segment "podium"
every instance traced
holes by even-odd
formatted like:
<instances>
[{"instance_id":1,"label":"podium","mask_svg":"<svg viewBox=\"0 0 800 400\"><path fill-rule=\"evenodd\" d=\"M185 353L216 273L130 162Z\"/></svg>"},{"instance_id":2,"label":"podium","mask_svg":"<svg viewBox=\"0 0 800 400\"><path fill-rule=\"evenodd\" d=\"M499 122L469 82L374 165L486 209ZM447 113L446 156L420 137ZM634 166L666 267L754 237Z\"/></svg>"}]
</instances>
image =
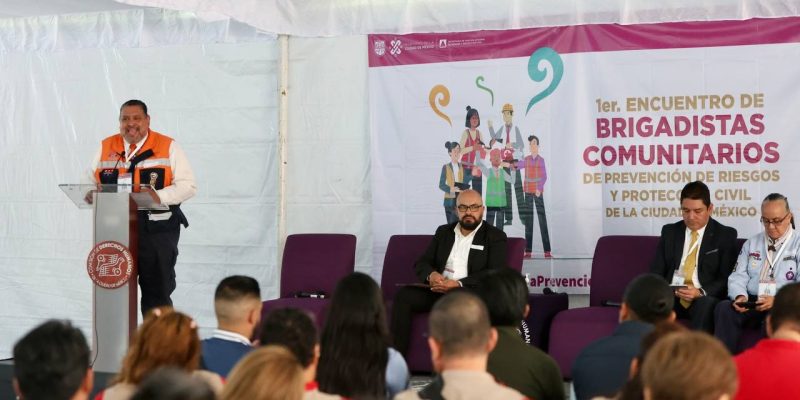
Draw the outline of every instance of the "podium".
<instances>
[{"instance_id":1,"label":"podium","mask_svg":"<svg viewBox=\"0 0 800 400\"><path fill-rule=\"evenodd\" d=\"M87 262L87 272L93 280L92 355L94 370L102 372L118 372L132 336L136 329L138 317L137 252L138 231L137 210L167 210L168 206L160 204L152 188L147 185L61 184L60 188L79 209L94 209L94 245Z\"/></svg>"}]
</instances>

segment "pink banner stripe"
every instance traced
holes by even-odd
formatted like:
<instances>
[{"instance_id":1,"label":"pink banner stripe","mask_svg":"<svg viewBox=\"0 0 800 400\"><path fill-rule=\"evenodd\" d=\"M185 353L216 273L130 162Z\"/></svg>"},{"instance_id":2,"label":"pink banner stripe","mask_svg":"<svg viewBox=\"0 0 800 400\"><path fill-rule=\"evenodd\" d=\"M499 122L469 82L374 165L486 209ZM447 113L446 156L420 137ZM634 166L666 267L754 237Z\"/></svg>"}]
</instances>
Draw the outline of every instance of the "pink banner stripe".
<instances>
[{"instance_id":1,"label":"pink banner stripe","mask_svg":"<svg viewBox=\"0 0 800 400\"><path fill-rule=\"evenodd\" d=\"M536 49L547 45L561 54L587 52L733 46L800 42L800 16L774 19L753 19L741 21L686 22L632 25L605 24L498 31L478 31L458 33L391 35L381 34L369 35L369 66L374 67L464 61L500 58L527 57Z\"/></svg>"}]
</instances>

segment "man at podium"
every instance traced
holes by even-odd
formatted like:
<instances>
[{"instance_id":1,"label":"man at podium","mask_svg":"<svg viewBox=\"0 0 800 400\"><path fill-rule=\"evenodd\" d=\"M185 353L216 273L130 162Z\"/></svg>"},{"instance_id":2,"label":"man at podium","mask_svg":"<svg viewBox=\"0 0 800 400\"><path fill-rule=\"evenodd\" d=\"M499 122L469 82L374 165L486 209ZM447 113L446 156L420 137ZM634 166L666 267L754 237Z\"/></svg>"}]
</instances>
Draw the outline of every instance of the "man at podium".
<instances>
[{"instance_id":1,"label":"man at podium","mask_svg":"<svg viewBox=\"0 0 800 400\"><path fill-rule=\"evenodd\" d=\"M175 270L181 224L188 228L188 222L179 205L196 194L195 180L189 163L181 147L171 138L150 129L150 117L145 103L139 100L129 100L121 105L119 117L119 133L104 139L94 158L91 169L95 183L145 185L153 187L160 203L169 206L169 210L138 210L138 273L141 292L141 311L143 315L154 307L173 304L170 296L176 287Z\"/></svg>"}]
</instances>

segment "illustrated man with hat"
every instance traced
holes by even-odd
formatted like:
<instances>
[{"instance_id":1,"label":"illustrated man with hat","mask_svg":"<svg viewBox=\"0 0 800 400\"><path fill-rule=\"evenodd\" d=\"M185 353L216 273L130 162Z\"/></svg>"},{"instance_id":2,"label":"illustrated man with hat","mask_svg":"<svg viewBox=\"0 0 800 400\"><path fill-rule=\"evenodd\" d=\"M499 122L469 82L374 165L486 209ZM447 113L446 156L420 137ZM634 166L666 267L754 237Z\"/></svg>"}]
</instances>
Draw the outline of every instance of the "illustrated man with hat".
<instances>
[{"instance_id":1,"label":"illustrated man with hat","mask_svg":"<svg viewBox=\"0 0 800 400\"><path fill-rule=\"evenodd\" d=\"M499 130L495 131L491 120L487 121L491 138L491 148L495 142L503 144L502 157L504 162L512 163L523 158L525 145L519 127L513 124L513 116L514 110L511 104L507 103L502 106L502 112L504 124ZM512 210L512 183L506 181L505 186L506 204L504 212L505 216L505 225L511 225L513 217ZM518 207L518 211L522 216L521 205L524 203L522 182L519 170L515 170L513 182ZM507 173L512 173L508 167L504 168Z\"/></svg>"}]
</instances>

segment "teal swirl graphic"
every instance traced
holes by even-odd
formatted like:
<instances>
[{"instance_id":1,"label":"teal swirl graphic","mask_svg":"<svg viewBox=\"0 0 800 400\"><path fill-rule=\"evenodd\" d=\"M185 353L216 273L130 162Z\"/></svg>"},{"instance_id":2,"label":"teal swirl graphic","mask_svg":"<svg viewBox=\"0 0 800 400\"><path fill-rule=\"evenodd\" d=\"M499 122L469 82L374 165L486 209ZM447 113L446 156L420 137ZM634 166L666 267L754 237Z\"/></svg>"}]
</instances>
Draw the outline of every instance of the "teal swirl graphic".
<instances>
[{"instance_id":1,"label":"teal swirl graphic","mask_svg":"<svg viewBox=\"0 0 800 400\"><path fill-rule=\"evenodd\" d=\"M481 84L484 80L484 76L477 76L475 82L476 86L481 89L486 91L490 94L491 98L491 103L493 107L494 101L494 96L493 91L489 88Z\"/></svg>"},{"instance_id":2,"label":"teal swirl graphic","mask_svg":"<svg viewBox=\"0 0 800 400\"><path fill-rule=\"evenodd\" d=\"M543 82L547 76L547 70L538 68L540 61L546 61L550 63L553 76L550 84L541 92L535 95L529 102L526 111L526 115L533 106L535 104L550 95L558 86L564 73L563 62L559 54L553 49L549 47L542 47L533 52L529 59L528 66L528 74L534 82Z\"/></svg>"}]
</instances>

